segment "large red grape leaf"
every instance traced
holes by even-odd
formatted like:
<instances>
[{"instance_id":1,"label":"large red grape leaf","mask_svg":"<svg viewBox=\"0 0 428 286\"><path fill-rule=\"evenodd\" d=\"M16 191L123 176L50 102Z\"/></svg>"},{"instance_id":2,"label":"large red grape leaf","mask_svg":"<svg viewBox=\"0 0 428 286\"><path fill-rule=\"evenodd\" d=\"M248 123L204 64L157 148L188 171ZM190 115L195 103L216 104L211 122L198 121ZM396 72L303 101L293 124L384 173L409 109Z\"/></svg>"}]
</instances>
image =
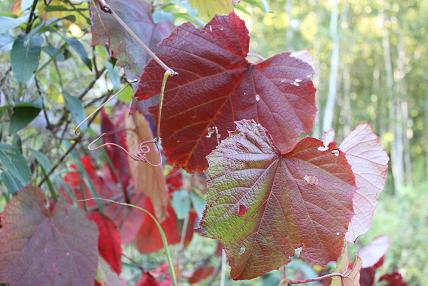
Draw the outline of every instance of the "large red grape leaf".
<instances>
[{"instance_id":1,"label":"large red grape leaf","mask_svg":"<svg viewBox=\"0 0 428 286\"><path fill-rule=\"evenodd\" d=\"M156 217L162 222L166 216L167 194L166 181L163 172L163 166L153 166L161 162L161 155L155 144L153 141L153 136L148 122L144 116L138 112L135 112L127 117L127 128L130 132L127 133L127 142L130 153L136 154L140 147L144 142L152 142L144 145L151 149L146 155L150 163L134 160L129 157L129 167L134 184L134 189L138 192L144 192L150 199L153 204Z\"/></svg>"},{"instance_id":2,"label":"large red grape leaf","mask_svg":"<svg viewBox=\"0 0 428 286\"><path fill-rule=\"evenodd\" d=\"M144 221L139 230L135 241L137 249L144 254L155 252L163 249L163 243L159 231L156 226L154 221L146 215ZM165 233L169 245L180 243L181 237L182 223L178 219L171 205L167 205L167 218L160 224ZM194 231L193 227L197 217L196 211L190 211L187 230L184 240L184 246L187 246L191 242ZM153 205L149 199L147 199L145 205L145 209L151 213L153 213Z\"/></svg>"},{"instance_id":3,"label":"large red grape leaf","mask_svg":"<svg viewBox=\"0 0 428 286\"><path fill-rule=\"evenodd\" d=\"M358 189L355 194L353 205L355 213L351 221L346 237L348 241L353 242L360 235L368 231L371 225L371 221L377 204L378 196L384 189L388 165L388 156L381 146L377 137L371 128L368 124L361 124L354 129L344 140L340 146L340 150L344 152L348 161L351 166L355 176Z\"/></svg>"},{"instance_id":4,"label":"large red grape leaf","mask_svg":"<svg viewBox=\"0 0 428 286\"><path fill-rule=\"evenodd\" d=\"M114 18L109 14L104 13L98 6L91 2L90 8L91 14L92 45L105 45L109 46L113 56L118 59L118 64L124 67L129 78L135 78L139 76L150 56L144 50ZM152 19L152 12L153 8L151 4L145 0L112 0L107 3L141 40L152 49L156 51L156 45L171 32L173 25L168 22L163 22L155 24Z\"/></svg>"},{"instance_id":5,"label":"large red grape leaf","mask_svg":"<svg viewBox=\"0 0 428 286\"><path fill-rule=\"evenodd\" d=\"M189 171L202 171L208 166L205 157L217 146L217 139L226 139L228 130L233 130L235 121L242 119L254 119L267 128L281 153L286 153L293 148L299 135L310 130L316 113L315 100L315 90L311 78L313 71L311 66L287 53L282 53L257 64L249 63L246 58L249 47L249 35L244 22L235 13L225 16L217 16L201 30L188 23L178 26L159 46L157 55L180 75L168 79L165 92L160 134L168 161ZM136 94L139 99L146 99L160 93L164 71L153 59L147 65L140 79L140 86ZM156 113L157 107L152 111Z\"/></svg>"},{"instance_id":6,"label":"large red grape leaf","mask_svg":"<svg viewBox=\"0 0 428 286\"><path fill-rule=\"evenodd\" d=\"M98 240L98 245L99 253L117 274L121 274L122 265L121 261L122 249L121 245L120 234L116 226L112 220L106 216L102 214L97 211L94 211L88 215L88 218L94 222L95 222L98 228L99 235Z\"/></svg>"},{"instance_id":7,"label":"large red grape leaf","mask_svg":"<svg viewBox=\"0 0 428 286\"><path fill-rule=\"evenodd\" d=\"M52 211L46 207L45 198L39 189L32 187L27 187L19 192L8 204L2 216L2 227L0 231L0 281L8 283L12 286L54 285L67 285L71 286L92 285L95 279L98 261L98 253L97 242L98 234L96 225L86 219L85 213L78 208L69 205L62 200L57 203Z\"/></svg>"},{"instance_id":8,"label":"large red grape leaf","mask_svg":"<svg viewBox=\"0 0 428 286\"><path fill-rule=\"evenodd\" d=\"M343 244L343 239L353 213L352 206L352 198L356 188L353 174L343 153L338 150L335 143L330 143L327 150L319 151L324 142L317 139L308 137L299 142L291 152L281 155L262 126L253 121L243 120L236 123L237 129L214 150L209 156L207 205L201 223L201 234L219 240L225 248L231 267L231 278L236 279L251 279L284 265L299 247L303 247L301 258L314 263L325 264L330 261L335 261L340 256Z\"/></svg>"}]
</instances>

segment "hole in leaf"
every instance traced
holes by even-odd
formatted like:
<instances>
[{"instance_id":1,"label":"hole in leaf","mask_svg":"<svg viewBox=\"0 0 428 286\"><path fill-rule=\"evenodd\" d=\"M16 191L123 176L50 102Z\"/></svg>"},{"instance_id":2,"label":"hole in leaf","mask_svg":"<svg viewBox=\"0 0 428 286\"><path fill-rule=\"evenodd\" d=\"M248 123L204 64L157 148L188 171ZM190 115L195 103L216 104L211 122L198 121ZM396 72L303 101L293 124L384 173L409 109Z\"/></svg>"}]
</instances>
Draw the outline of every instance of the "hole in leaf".
<instances>
[{"instance_id":1,"label":"hole in leaf","mask_svg":"<svg viewBox=\"0 0 428 286\"><path fill-rule=\"evenodd\" d=\"M245 246L241 246L239 253L239 255L243 255L244 254L246 250Z\"/></svg>"},{"instance_id":2,"label":"hole in leaf","mask_svg":"<svg viewBox=\"0 0 428 286\"><path fill-rule=\"evenodd\" d=\"M317 177L315 176L310 176L306 175L305 174L304 179L308 184L313 185L318 185L319 183L319 181Z\"/></svg>"},{"instance_id":3,"label":"hole in leaf","mask_svg":"<svg viewBox=\"0 0 428 286\"><path fill-rule=\"evenodd\" d=\"M248 207L242 204L239 205L238 215L241 217L245 215L248 210Z\"/></svg>"}]
</instances>

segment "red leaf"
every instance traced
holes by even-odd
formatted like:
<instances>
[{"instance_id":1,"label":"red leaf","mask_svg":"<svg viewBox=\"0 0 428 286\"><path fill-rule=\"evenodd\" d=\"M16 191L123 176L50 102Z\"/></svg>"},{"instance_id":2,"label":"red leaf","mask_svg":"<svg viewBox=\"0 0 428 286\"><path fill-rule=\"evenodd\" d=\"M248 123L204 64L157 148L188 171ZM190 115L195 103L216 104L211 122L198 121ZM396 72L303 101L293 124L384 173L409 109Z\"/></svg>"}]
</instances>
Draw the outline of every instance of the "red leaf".
<instances>
[{"instance_id":1,"label":"red leaf","mask_svg":"<svg viewBox=\"0 0 428 286\"><path fill-rule=\"evenodd\" d=\"M408 285L400 273L396 272L391 272L393 273L387 273L380 277L379 281L384 281L387 283L386 286L406 286Z\"/></svg>"},{"instance_id":2,"label":"red leaf","mask_svg":"<svg viewBox=\"0 0 428 286\"><path fill-rule=\"evenodd\" d=\"M160 234L153 220L146 215L144 221L139 230L136 240L137 249L144 254L155 252L163 248L163 246ZM175 244L180 242L180 240L182 225L178 220L172 207L168 204L167 211L168 216L161 224L162 227L165 233L169 244ZM193 210L189 214L189 222L185 239L183 244L186 246L190 243L194 233L193 227L197 217L197 215ZM153 206L150 200L146 198L145 209L152 213L153 213Z\"/></svg>"},{"instance_id":3,"label":"red leaf","mask_svg":"<svg viewBox=\"0 0 428 286\"><path fill-rule=\"evenodd\" d=\"M108 164L109 169L114 182L121 182L123 190L127 188L130 177L129 175L128 158L126 154L122 150L110 146L106 146L105 150L114 168L114 169ZM126 140L125 131L120 132L118 131L126 126L123 123L123 127L117 126L112 122L107 114L103 108L101 111L101 132L107 134L103 138L103 143L113 143L122 146L127 150L126 144Z\"/></svg>"},{"instance_id":4,"label":"red leaf","mask_svg":"<svg viewBox=\"0 0 428 286\"><path fill-rule=\"evenodd\" d=\"M370 228L372 217L376 208L378 196L384 189L388 165L388 156L380 144L376 135L368 124L361 124L354 129L345 139L340 146L340 150L344 152L348 161L351 166L356 178L356 184L358 188L353 200L353 205L355 213L351 221L346 237L347 240L353 242L360 235L366 232Z\"/></svg>"},{"instance_id":5,"label":"red leaf","mask_svg":"<svg viewBox=\"0 0 428 286\"><path fill-rule=\"evenodd\" d=\"M0 230L0 281L15 285L68 285L73 286L90 285L94 283L98 260L97 237L98 235L96 225L86 219L84 212L60 200L52 211L45 207L45 197L38 188L28 187L21 190L8 204L2 216L2 222L3 226Z\"/></svg>"},{"instance_id":6,"label":"red leaf","mask_svg":"<svg viewBox=\"0 0 428 286\"><path fill-rule=\"evenodd\" d=\"M122 266L121 259L122 251L119 232L113 221L104 215L96 211L88 214L88 218L96 223L98 228L99 233L98 242L98 247L100 255L108 262L113 270L120 275Z\"/></svg>"},{"instance_id":7,"label":"red leaf","mask_svg":"<svg viewBox=\"0 0 428 286\"><path fill-rule=\"evenodd\" d=\"M203 266L198 268L193 272L191 277L188 278L188 282L191 284L195 284L208 278L212 276L215 272L215 268L211 266L203 265Z\"/></svg>"},{"instance_id":8,"label":"red leaf","mask_svg":"<svg viewBox=\"0 0 428 286\"><path fill-rule=\"evenodd\" d=\"M385 255L388 249L389 245L389 241L388 237L384 236L380 236L374 240L369 244L361 249L358 253L358 256L360 256L362 260L362 266L363 268L374 267L376 264L378 268L381 265L377 265L383 258Z\"/></svg>"},{"instance_id":9,"label":"red leaf","mask_svg":"<svg viewBox=\"0 0 428 286\"><path fill-rule=\"evenodd\" d=\"M109 47L114 57L118 59L118 64L124 67L128 77L133 78L138 77L142 71L147 61L150 57L135 41L123 27L109 14L104 13L100 8L91 4L90 6L91 14L92 45L105 45ZM116 0L108 2L110 6L118 15L140 39L153 50L156 51L157 44L171 32L173 25L168 22L162 22L155 25L152 20L152 5L145 0Z\"/></svg>"},{"instance_id":10,"label":"red leaf","mask_svg":"<svg viewBox=\"0 0 428 286\"><path fill-rule=\"evenodd\" d=\"M168 264L164 263L152 271L144 273L141 278L137 285L138 286L171 286L172 284L168 268Z\"/></svg>"},{"instance_id":11,"label":"red leaf","mask_svg":"<svg viewBox=\"0 0 428 286\"><path fill-rule=\"evenodd\" d=\"M311 80L313 69L306 63L286 53L280 54L258 64L249 63L246 59L248 53L249 37L245 24L236 14L232 13L228 16L217 16L203 29L199 29L188 23L178 26L168 38L161 42L157 54L165 63L180 74L169 79L166 88L161 123L161 137L168 161L191 172L204 170L207 166L206 156L214 149L217 143L217 135L221 139L227 138L227 131L234 129L234 121L242 119L254 119L267 128L281 152L285 153L293 149L299 135L311 130L316 111L315 102L315 89ZM159 94L164 71L153 59L148 63L140 80L140 86L136 94L139 99L146 99ZM158 110L155 106L154 113Z\"/></svg>"},{"instance_id":12,"label":"red leaf","mask_svg":"<svg viewBox=\"0 0 428 286\"><path fill-rule=\"evenodd\" d=\"M133 208L130 208L113 204L109 204L105 209L105 214L114 221L115 225L119 228L121 235L121 240L123 244L128 244L134 239L143 220L144 216L142 212ZM101 177L97 175L95 170L87 173L92 182L96 191L100 197L110 199L121 202L124 202L121 188L119 187L111 181L111 177L107 176ZM73 171L66 174L64 180L69 186L77 200L85 199L93 197L88 187L83 179L78 172ZM143 207L143 202L144 194L141 193L132 195L130 199L132 204L138 206ZM95 209L97 206L95 199L90 201L80 202L81 208ZM92 166L89 156L88 158L82 157L82 161L85 166ZM69 203L72 201L64 189L60 189L61 192Z\"/></svg>"},{"instance_id":13,"label":"red leaf","mask_svg":"<svg viewBox=\"0 0 428 286\"><path fill-rule=\"evenodd\" d=\"M238 129L231 133L230 137L222 141L218 148L208 156L209 165L207 205L201 222L202 232L206 236L220 240L225 248L232 268L231 275L232 279L251 279L284 265L294 253L296 248L303 247L301 258L314 263L325 264L338 258L341 254L344 236L352 216L352 198L355 191L354 177L343 153L337 150L337 146L332 142L325 151L320 151L319 147L323 146L323 142L314 138L306 138L299 142L291 152L283 155L277 150L264 128L252 121L243 120L236 123ZM248 208L244 215L240 216L239 209L242 204ZM314 176L318 180L307 182L305 176Z\"/></svg>"}]
</instances>

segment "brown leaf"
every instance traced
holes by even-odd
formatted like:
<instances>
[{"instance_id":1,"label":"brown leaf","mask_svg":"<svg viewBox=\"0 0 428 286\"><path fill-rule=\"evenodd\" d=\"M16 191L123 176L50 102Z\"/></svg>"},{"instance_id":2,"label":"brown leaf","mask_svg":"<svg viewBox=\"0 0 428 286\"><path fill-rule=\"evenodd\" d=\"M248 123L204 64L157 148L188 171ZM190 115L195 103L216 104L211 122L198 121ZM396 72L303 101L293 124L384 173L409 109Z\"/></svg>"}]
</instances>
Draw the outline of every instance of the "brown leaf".
<instances>
[{"instance_id":1,"label":"brown leaf","mask_svg":"<svg viewBox=\"0 0 428 286\"><path fill-rule=\"evenodd\" d=\"M138 161L129 158L129 163L131 175L134 181L135 189L138 192L144 192L152 201L154 208L156 217L162 221L165 217L166 213L167 195L165 178L163 172L162 166L153 166L146 162ZM141 143L153 140L153 136L148 122L142 114L135 112L134 114L127 117L127 128L137 132L128 132L127 139L128 149L130 153L136 153L139 148ZM147 159L154 164L158 163L160 159L159 151L154 143L147 143L150 150L147 155Z\"/></svg>"}]
</instances>

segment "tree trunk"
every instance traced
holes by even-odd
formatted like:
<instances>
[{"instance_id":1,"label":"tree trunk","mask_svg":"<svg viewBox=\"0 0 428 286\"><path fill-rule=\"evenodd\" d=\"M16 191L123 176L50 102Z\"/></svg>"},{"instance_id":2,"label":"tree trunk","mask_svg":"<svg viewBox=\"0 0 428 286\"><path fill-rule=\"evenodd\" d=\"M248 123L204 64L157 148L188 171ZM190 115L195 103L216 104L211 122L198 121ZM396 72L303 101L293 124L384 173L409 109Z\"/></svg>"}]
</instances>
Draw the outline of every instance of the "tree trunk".
<instances>
[{"instance_id":1,"label":"tree trunk","mask_svg":"<svg viewBox=\"0 0 428 286\"><path fill-rule=\"evenodd\" d=\"M384 61L386 76L386 90L388 98L389 113L388 114L389 122L390 126L389 129L393 134L394 139L392 143L391 150L391 162L393 177L394 185L395 189L401 187L403 184L403 178L404 168L403 163L401 138L397 132L399 131L396 127L399 120L397 120L397 116L400 111L397 107L396 101L394 95L394 87L393 70L392 65L390 44L388 27L386 25L385 13L384 8L384 1L382 1L381 10L381 15L383 26L383 38L382 40L384 56Z\"/></svg>"},{"instance_id":2,"label":"tree trunk","mask_svg":"<svg viewBox=\"0 0 428 286\"><path fill-rule=\"evenodd\" d=\"M339 54L340 44L338 30L338 11L339 5L338 0L332 0L332 9L330 23L330 33L332 40L333 44L330 63L330 69L329 84L328 95L325 108L323 120L323 131L326 131L332 128L333 118L334 112L337 93L337 81L339 62Z\"/></svg>"}]
</instances>

